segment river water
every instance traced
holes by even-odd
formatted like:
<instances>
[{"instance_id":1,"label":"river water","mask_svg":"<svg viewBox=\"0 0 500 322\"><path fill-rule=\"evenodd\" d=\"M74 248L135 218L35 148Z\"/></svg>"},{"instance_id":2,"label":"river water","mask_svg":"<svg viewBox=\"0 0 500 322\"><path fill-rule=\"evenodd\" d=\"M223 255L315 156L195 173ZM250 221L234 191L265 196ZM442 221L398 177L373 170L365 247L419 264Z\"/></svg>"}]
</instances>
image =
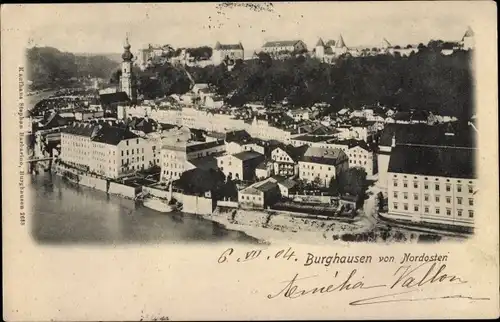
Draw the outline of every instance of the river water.
<instances>
[{"instance_id":1,"label":"river water","mask_svg":"<svg viewBox=\"0 0 500 322\"><path fill-rule=\"evenodd\" d=\"M223 242L254 243L258 241L241 232L228 230L219 224L202 218L196 215L177 213L163 214L147 208L130 200L108 195L106 193L70 183L57 176L45 173L37 175L31 175L27 178L26 191L30 206L32 210L27 218L31 225L33 238L40 243L47 244L113 244L134 243L138 244L149 243L182 243L197 242L212 243Z\"/></svg>"}]
</instances>

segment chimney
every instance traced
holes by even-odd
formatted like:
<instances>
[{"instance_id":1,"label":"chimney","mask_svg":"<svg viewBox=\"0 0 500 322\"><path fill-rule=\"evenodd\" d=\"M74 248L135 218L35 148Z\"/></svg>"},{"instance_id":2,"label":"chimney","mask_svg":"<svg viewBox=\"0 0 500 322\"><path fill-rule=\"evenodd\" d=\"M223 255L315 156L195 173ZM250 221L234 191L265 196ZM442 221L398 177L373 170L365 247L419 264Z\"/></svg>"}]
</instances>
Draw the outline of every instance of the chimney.
<instances>
[{"instance_id":1,"label":"chimney","mask_svg":"<svg viewBox=\"0 0 500 322\"><path fill-rule=\"evenodd\" d=\"M396 141L395 134L393 134L392 140L391 147L395 147L396 143Z\"/></svg>"}]
</instances>

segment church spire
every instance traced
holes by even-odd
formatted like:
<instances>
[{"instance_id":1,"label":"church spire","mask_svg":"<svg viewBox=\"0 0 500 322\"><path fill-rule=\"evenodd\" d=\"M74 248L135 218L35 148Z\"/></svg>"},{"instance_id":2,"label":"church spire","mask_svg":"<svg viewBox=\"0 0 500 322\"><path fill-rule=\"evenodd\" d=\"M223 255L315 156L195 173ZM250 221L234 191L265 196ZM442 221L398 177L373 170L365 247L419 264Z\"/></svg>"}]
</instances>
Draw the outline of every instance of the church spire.
<instances>
[{"instance_id":1,"label":"church spire","mask_svg":"<svg viewBox=\"0 0 500 322\"><path fill-rule=\"evenodd\" d=\"M126 35L124 46L124 51L122 55L123 62L124 61L132 61L133 56L131 52L130 51L131 46L128 39L128 32Z\"/></svg>"},{"instance_id":2,"label":"church spire","mask_svg":"<svg viewBox=\"0 0 500 322\"><path fill-rule=\"evenodd\" d=\"M128 37L128 33L126 33L126 35L124 45L124 49L126 50L130 50L131 46L130 46Z\"/></svg>"}]
</instances>

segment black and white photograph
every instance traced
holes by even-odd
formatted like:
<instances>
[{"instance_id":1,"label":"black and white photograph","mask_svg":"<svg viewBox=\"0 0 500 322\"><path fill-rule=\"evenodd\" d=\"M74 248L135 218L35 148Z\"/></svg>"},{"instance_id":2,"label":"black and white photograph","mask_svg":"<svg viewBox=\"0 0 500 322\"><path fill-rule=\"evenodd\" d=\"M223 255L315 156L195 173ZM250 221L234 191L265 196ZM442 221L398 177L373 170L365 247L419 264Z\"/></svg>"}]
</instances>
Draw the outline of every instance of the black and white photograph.
<instances>
[{"instance_id":1,"label":"black and white photograph","mask_svg":"<svg viewBox=\"0 0 500 322\"><path fill-rule=\"evenodd\" d=\"M425 24L416 24L418 13L406 12L407 18L381 14L370 18L369 26L359 27L364 18L350 17L329 20L299 12L282 16L280 9L294 4L250 3L206 3L207 12L197 11L194 18L186 21L165 11L170 7L188 10L197 4L172 4L154 12L143 8L134 12L132 20L103 21L101 25L68 24L55 20L53 25L33 31L26 48L26 97L27 195L31 195L32 236L39 244L90 243L234 242L269 243L280 240L307 243L365 242L378 243L462 241L475 233L477 178L475 168L477 124L474 102L474 63L475 33L466 20L426 12ZM284 22L283 28L271 29L276 20ZM53 30L70 29L62 36Z\"/></svg>"},{"instance_id":2,"label":"black and white photograph","mask_svg":"<svg viewBox=\"0 0 500 322\"><path fill-rule=\"evenodd\" d=\"M391 1L253 2L18 4L1 5L2 194L3 318L7 321L141 321L223 320L456 319L499 317L499 243L498 106L496 4L489 1Z\"/></svg>"}]
</instances>

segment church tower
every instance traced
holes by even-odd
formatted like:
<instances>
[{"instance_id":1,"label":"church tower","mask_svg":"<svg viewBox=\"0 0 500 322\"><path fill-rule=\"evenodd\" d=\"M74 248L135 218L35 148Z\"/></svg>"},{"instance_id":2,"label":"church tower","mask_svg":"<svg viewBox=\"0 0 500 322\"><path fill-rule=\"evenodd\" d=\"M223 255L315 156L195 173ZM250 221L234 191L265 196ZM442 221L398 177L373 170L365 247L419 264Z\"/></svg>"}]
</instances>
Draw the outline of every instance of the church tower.
<instances>
[{"instance_id":1,"label":"church tower","mask_svg":"<svg viewBox=\"0 0 500 322\"><path fill-rule=\"evenodd\" d=\"M125 40L124 49L122 56L122 60L121 71L122 73L120 81L120 91L125 92L128 96L131 101L135 101L136 99L135 86L133 85L132 64L133 55L130 51L131 46L128 41L128 35Z\"/></svg>"}]
</instances>

